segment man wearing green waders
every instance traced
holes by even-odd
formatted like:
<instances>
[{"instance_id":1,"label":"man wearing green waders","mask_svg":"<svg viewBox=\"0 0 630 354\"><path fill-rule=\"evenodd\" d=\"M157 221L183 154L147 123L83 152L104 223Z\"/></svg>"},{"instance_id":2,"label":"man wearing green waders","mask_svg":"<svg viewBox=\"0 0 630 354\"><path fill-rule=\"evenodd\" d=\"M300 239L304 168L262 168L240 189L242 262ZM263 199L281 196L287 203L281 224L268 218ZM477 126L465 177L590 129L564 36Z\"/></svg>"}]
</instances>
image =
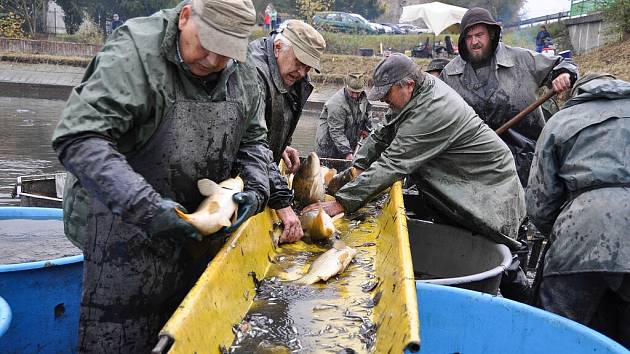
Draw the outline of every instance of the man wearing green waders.
<instances>
[{"instance_id":1,"label":"man wearing green waders","mask_svg":"<svg viewBox=\"0 0 630 354\"><path fill-rule=\"evenodd\" d=\"M245 182L245 190L233 197L239 205L238 220L225 233L232 231L246 219L263 208L269 193L267 167L269 163L261 88L254 69L244 64L250 32L255 23L255 10L250 0L193 0L144 18L131 19L115 30L88 68L83 81L71 94L53 137L53 145L61 161L70 173L64 198L66 234L85 251L78 352L149 353L156 343L159 331L193 285L222 244L224 237L213 235L203 240L196 230L176 215L175 208L195 210L204 197L197 190L197 179L206 178L219 182L238 173Z\"/></svg>"}]
</instances>

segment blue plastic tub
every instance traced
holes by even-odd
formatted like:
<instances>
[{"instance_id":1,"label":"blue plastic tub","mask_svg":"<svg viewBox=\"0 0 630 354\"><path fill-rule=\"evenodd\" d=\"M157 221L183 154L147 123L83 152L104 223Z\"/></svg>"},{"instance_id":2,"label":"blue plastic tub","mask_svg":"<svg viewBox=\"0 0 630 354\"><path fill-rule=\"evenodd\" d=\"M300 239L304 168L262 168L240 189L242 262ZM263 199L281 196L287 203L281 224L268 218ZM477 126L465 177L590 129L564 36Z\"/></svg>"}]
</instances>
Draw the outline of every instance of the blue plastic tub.
<instances>
[{"instance_id":1,"label":"blue plastic tub","mask_svg":"<svg viewBox=\"0 0 630 354\"><path fill-rule=\"evenodd\" d=\"M10 325L12 317L12 313L10 308L7 302L1 297L0 298L0 341L1 341L4 334L8 329Z\"/></svg>"},{"instance_id":2,"label":"blue plastic tub","mask_svg":"<svg viewBox=\"0 0 630 354\"><path fill-rule=\"evenodd\" d=\"M0 339L0 353L70 353L75 351L78 329L79 313L81 293L83 256L79 255L51 260L14 264L0 265L0 294L9 305L12 311L11 325ZM33 219L62 219L61 209L35 208L0 208L0 218Z\"/></svg>"},{"instance_id":3,"label":"blue plastic tub","mask_svg":"<svg viewBox=\"0 0 630 354\"><path fill-rule=\"evenodd\" d=\"M630 353L624 347L605 336L578 323L536 308L502 298L478 292L438 285L416 282L420 317L421 353L430 354L458 353L473 354L501 354L505 353L516 354L569 353L573 354L588 353Z\"/></svg>"}]
</instances>

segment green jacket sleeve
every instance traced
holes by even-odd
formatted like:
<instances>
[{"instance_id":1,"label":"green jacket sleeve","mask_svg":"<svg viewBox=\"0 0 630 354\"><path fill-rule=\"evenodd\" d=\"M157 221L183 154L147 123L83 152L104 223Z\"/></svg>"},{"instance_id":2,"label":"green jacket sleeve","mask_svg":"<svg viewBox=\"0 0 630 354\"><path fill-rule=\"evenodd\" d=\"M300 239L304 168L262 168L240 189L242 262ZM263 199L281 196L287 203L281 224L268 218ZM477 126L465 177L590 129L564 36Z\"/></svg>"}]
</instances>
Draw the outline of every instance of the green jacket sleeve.
<instances>
[{"instance_id":1,"label":"green jacket sleeve","mask_svg":"<svg viewBox=\"0 0 630 354\"><path fill-rule=\"evenodd\" d=\"M374 162L389 145L391 142L395 133L395 126L388 124L375 131L368 136L363 145L357 152L353 161L353 166L365 170Z\"/></svg>"},{"instance_id":2,"label":"green jacket sleeve","mask_svg":"<svg viewBox=\"0 0 630 354\"><path fill-rule=\"evenodd\" d=\"M267 141L267 130L264 115L264 108L263 93L259 84L255 84L255 92L251 92L250 101L247 106L252 108L246 113L248 116L246 129L241 142L237 156L237 163L245 181L246 181L245 190L251 190L257 193L258 201L258 212L262 211L270 195L269 176L269 165L271 162L271 154L268 148Z\"/></svg>"},{"instance_id":3,"label":"green jacket sleeve","mask_svg":"<svg viewBox=\"0 0 630 354\"><path fill-rule=\"evenodd\" d=\"M557 217L565 200L566 190L561 178L558 177L559 164L554 147L554 135L542 134L538 142L536 148L536 153L533 160L528 183L528 187L526 197L527 212L534 224L543 234L548 235L551 231Z\"/></svg>"},{"instance_id":4,"label":"green jacket sleeve","mask_svg":"<svg viewBox=\"0 0 630 354\"><path fill-rule=\"evenodd\" d=\"M419 109L405 113L411 116L401 122L397 128L395 136L389 145L373 164L353 181L349 183L337 192L335 196L338 202L349 212L355 211L395 182L410 174L419 167L439 154L449 146L452 132L456 123L451 119L450 123L431 115L435 113ZM383 128L390 128L396 123L391 123Z\"/></svg>"}]
</instances>

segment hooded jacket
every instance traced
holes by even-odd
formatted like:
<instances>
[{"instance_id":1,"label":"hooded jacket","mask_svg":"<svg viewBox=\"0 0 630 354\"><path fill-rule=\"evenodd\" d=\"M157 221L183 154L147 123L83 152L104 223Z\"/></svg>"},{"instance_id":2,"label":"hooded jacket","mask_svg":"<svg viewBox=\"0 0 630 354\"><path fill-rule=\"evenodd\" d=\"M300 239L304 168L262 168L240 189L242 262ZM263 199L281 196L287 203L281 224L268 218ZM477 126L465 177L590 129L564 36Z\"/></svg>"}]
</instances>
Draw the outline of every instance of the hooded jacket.
<instances>
[{"instance_id":1,"label":"hooded jacket","mask_svg":"<svg viewBox=\"0 0 630 354\"><path fill-rule=\"evenodd\" d=\"M573 98L548 122L539 138L533 163L526 198L528 214L538 229L550 237L551 245L545 259L544 276L585 272L630 272L630 241L627 234L630 229L630 95L630 83L620 80L599 78L588 82L578 88L578 95Z\"/></svg>"}]
</instances>

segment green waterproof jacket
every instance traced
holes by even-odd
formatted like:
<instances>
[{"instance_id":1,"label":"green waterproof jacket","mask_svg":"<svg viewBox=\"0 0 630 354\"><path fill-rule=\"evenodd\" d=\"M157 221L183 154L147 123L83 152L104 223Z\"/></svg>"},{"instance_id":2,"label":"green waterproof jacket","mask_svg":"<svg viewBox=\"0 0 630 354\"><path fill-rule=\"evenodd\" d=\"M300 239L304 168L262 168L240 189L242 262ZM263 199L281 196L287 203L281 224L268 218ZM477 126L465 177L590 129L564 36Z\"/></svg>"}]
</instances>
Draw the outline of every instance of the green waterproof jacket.
<instances>
[{"instance_id":1,"label":"green waterproof jacket","mask_svg":"<svg viewBox=\"0 0 630 354\"><path fill-rule=\"evenodd\" d=\"M64 145L75 140L96 137L112 142L119 153L126 154L142 147L151 137L164 117L172 110L176 98L193 101L200 99L221 102L226 100L229 80L238 84L228 87L236 92L239 98L239 111L246 116L246 125L241 142L241 150L246 146L261 147L261 155L267 155L263 95L255 69L233 60L209 85L204 79L192 75L181 62L177 46L179 13L186 2L182 2L175 8L160 11L149 17L131 19L115 31L87 69L81 84L72 91L53 136L53 145L59 152ZM87 223L87 212L91 197L75 176L68 174L64 198L65 227L67 236L80 246ZM141 223L157 208L155 197L142 201L123 196L130 199L124 201L122 206L113 205L118 201L106 201L111 208L123 209L127 219ZM260 177L246 181L246 189L255 190L263 205L269 193L267 167L255 166Z\"/></svg>"},{"instance_id":2,"label":"green waterproof jacket","mask_svg":"<svg viewBox=\"0 0 630 354\"><path fill-rule=\"evenodd\" d=\"M316 151L319 157L343 159L347 155L353 153L360 139L361 131L370 131L371 106L364 92L361 95L358 100L354 100L346 93L346 89L342 88L335 93L325 104L319 119L319 124L316 135Z\"/></svg>"},{"instance_id":3,"label":"green waterproof jacket","mask_svg":"<svg viewBox=\"0 0 630 354\"><path fill-rule=\"evenodd\" d=\"M508 148L494 132L488 128L458 94L440 80L425 73L423 82L417 85L409 102L399 113L391 118L385 126L371 134L355 157L354 166L365 170L362 174L339 190L335 197L348 212L353 212L398 180L410 175L415 183L422 189L435 196L442 210L463 226L497 241L515 248L518 244L513 240L525 215L524 193L517 176L513 159Z\"/></svg>"},{"instance_id":4,"label":"green waterproof jacket","mask_svg":"<svg viewBox=\"0 0 630 354\"><path fill-rule=\"evenodd\" d=\"M563 109L553 116L543 130L537 143L526 196L528 215L540 231L549 236L552 243L545 258L544 275L590 272L630 272L630 83L620 80L609 80L595 79L579 87L582 93L568 101Z\"/></svg>"}]
</instances>

